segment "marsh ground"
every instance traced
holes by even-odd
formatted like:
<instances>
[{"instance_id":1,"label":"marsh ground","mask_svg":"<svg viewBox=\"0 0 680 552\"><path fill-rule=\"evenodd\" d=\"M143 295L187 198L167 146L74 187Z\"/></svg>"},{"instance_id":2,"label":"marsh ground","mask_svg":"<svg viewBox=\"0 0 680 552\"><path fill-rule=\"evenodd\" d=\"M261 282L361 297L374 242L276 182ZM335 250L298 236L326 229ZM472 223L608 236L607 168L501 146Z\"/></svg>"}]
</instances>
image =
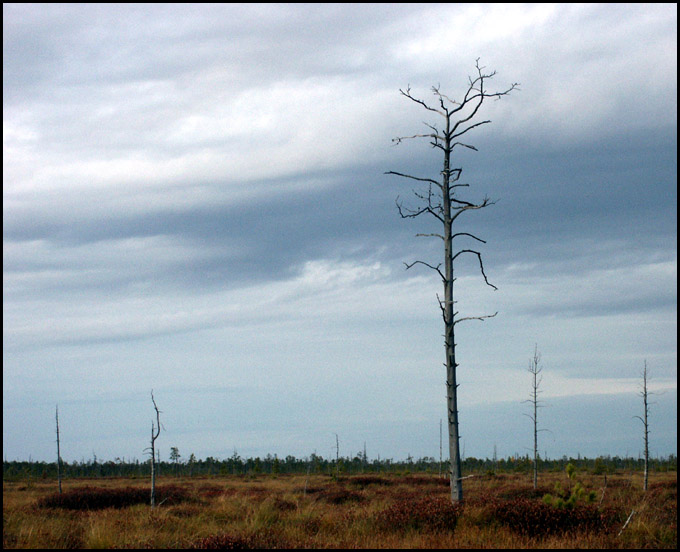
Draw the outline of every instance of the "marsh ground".
<instances>
[{"instance_id":1,"label":"marsh ground","mask_svg":"<svg viewBox=\"0 0 680 552\"><path fill-rule=\"evenodd\" d=\"M160 506L152 509L145 503L135 503L140 493L145 501L149 488L149 480L123 478L66 480L61 502L53 500L57 482L50 480L3 482L3 548L677 548L677 473L651 473L649 490L643 493L641 473L619 473L606 476L581 473L571 479L564 473L542 473L539 478L539 488L535 491L527 474L478 475L465 481L465 504L454 508L449 502L447 481L430 474L396 475L367 474L333 478L326 475L278 475L163 478L158 482ZM577 483L583 490L571 509L546 504L545 494L566 499L574 493ZM633 516L621 531L632 510Z\"/></svg>"}]
</instances>

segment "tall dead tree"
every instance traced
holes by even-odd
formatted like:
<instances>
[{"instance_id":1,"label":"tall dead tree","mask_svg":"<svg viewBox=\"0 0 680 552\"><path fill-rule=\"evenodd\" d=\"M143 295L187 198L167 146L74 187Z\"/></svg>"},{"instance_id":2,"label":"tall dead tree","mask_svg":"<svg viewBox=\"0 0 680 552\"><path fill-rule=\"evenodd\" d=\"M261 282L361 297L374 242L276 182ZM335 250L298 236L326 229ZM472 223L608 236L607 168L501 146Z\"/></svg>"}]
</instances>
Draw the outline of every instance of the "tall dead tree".
<instances>
[{"instance_id":1,"label":"tall dead tree","mask_svg":"<svg viewBox=\"0 0 680 552\"><path fill-rule=\"evenodd\" d=\"M406 208L397 197L398 212L402 218L415 218L429 214L442 224L444 233L422 234L417 235L442 239L444 246L444 269L441 263L436 265L419 260L406 264L407 270L417 264L421 264L437 272L444 285L444 299L437 297L445 325L446 378L449 436L451 499L455 503L463 499L457 396L456 364L454 329L457 323L470 319L483 320L496 315L465 317L457 318L458 312L454 312L454 261L464 254L477 256L482 277L488 286L498 289L487 280L480 252L472 249L461 249L454 253L454 240L471 239L481 243L487 243L471 233L454 231L453 224L464 212L481 209L494 203L488 197L477 203L461 199L458 195L459 189L470 186L459 182L463 168L452 168L454 149L461 147L476 151L477 148L460 140L470 131L492 121L486 120L474 122L485 100L492 98L499 99L517 88L516 82L504 91L491 93L485 89L486 82L494 77L496 72L486 73L476 60L476 76L469 78L468 87L461 101L457 101L442 93L438 87L431 87L435 99L431 102L414 97L409 86L399 93L435 116L439 116L439 125L425 123L430 132L395 138L393 142L398 144L408 139L425 139L443 155L443 164L440 173L441 180L391 171L386 173L423 183L425 190L413 192L420 203L416 208Z\"/></svg>"},{"instance_id":2,"label":"tall dead tree","mask_svg":"<svg viewBox=\"0 0 680 552\"><path fill-rule=\"evenodd\" d=\"M56 407L56 416L55 414L56 422L56 434L57 440L56 438L57 448L57 466L58 488L59 494L63 493L62 492L61 471L60 443L60 432L59 425L58 408L58 404Z\"/></svg>"},{"instance_id":3,"label":"tall dead tree","mask_svg":"<svg viewBox=\"0 0 680 552\"><path fill-rule=\"evenodd\" d=\"M160 412L157 406L153 395L153 391L151 391L151 398L156 414L156 427L152 420L151 435L151 446L145 450L150 450L151 476L151 483L150 504L152 508L155 507L155 490L156 470L155 466L156 462L155 447L155 442L159 435L161 430L160 417Z\"/></svg>"},{"instance_id":4,"label":"tall dead tree","mask_svg":"<svg viewBox=\"0 0 680 552\"><path fill-rule=\"evenodd\" d=\"M649 409L647 381L647 364L645 359L642 375L642 389L639 394L643 399L644 408L643 417L639 416L634 416L642 421L644 429L644 471L643 488L646 492L648 488L649 456L649 430L648 419Z\"/></svg>"},{"instance_id":5,"label":"tall dead tree","mask_svg":"<svg viewBox=\"0 0 680 552\"><path fill-rule=\"evenodd\" d=\"M543 368L539 368L540 354L537 350L536 344L534 355L530 362L528 370L532 377L532 386L531 399L522 402L528 402L532 405L533 411L533 415L525 414L533 421L533 435L534 439L533 458L533 488L537 489L538 467L538 432L537 415L538 409L542 406L538 398L540 384L542 380L542 376L538 377Z\"/></svg>"}]
</instances>

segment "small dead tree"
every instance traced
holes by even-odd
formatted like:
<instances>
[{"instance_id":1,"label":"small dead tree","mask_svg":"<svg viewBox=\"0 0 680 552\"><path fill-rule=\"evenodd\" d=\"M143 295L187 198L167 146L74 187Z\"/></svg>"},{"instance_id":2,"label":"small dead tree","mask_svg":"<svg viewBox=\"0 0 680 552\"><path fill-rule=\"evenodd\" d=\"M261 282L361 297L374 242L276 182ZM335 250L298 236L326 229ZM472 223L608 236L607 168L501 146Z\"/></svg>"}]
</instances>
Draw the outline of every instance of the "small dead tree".
<instances>
[{"instance_id":1,"label":"small dead tree","mask_svg":"<svg viewBox=\"0 0 680 552\"><path fill-rule=\"evenodd\" d=\"M62 492L61 469L60 444L60 433L59 424L58 409L58 405L56 405L56 416L55 414L56 422L56 427L57 459L57 468L58 486L59 494L63 493Z\"/></svg>"},{"instance_id":2,"label":"small dead tree","mask_svg":"<svg viewBox=\"0 0 680 552\"><path fill-rule=\"evenodd\" d=\"M639 394L643 399L644 410L643 413L643 417L639 416L634 417L642 421L644 430L644 471L643 488L646 492L648 488L649 456L649 428L648 421L649 407L648 396L649 394L647 384L648 375L647 370L647 363L645 359L642 375L642 389Z\"/></svg>"},{"instance_id":3,"label":"small dead tree","mask_svg":"<svg viewBox=\"0 0 680 552\"><path fill-rule=\"evenodd\" d=\"M339 471L340 467L339 460L339 438L337 433L335 433L336 441L336 478L339 478Z\"/></svg>"},{"instance_id":4,"label":"small dead tree","mask_svg":"<svg viewBox=\"0 0 680 552\"><path fill-rule=\"evenodd\" d=\"M150 504L152 508L155 507L155 490L156 470L155 463L156 465L155 442L159 435L161 430L160 417L160 412L156 404L153 394L153 389L151 392L151 398L156 414L156 423L155 427L152 420L151 435L151 446L144 450L149 450L151 469L151 483Z\"/></svg>"},{"instance_id":5,"label":"small dead tree","mask_svg":"<svg viewBox=\"0 0 680 552\"><path fill-rule=\"evenodd\" d=\"M530 362L528 370L532 377L532 390L530 399L523 401L531 404L533 409L533 415L525 414L533 421L533 435L534 439L533 458L533 488L537 489L538 467L538 432L543 430L538 430L537 417L538 408L542 407L538 398L540 384L542 380L542 376L538 377L543 368L539 368L540 356L536 344L534 355Z\"/></svg>"},{"instance_id":6,"label":"small dead tree","mask_svg":"<svg viewBox=\"0 0 680 552\"><path fill-rule=\"evenodd\" d=\"M406 265L407 270L419 263L439 274L444 286L444 300L437 297L444 322L445 330L444 334L449 440L450 462L451 499L454 503L463 499L457 393L456 363L454 332L455 325L466 320L484 320L498 314L457 318L458 312L454 312L454 262L464 254L477 256L482 277L489 287L496 289L488 280L484 270L481 253L473 249L463 248L454 253L454 240L471 239L481 243L487 243L471 233L454 231L453 224L463 213L484 208L495 203L487 197L477 203L460 198L457 194L459 190L470 185L459 182L463 168L453 168L452 159L455 148L466 148L477 152L477 148L461 140L470 131L491 122L487 120L473 122L484 102L489 99L499 99L518 88L517 82L501 92L487 92L486 83L495 76L496 72L486 73L476 60L476 76L469 78L467 90L461 100L457 101L444 94L439 87L431 87L435 99L431 102L423 100L413 95L409 86L399 92L406 98L440 119L441 125L425 123L430 132L395 138L393 142L398 144L411 139L425 139L443 155L443 165L439 172L440 180L393 171L385 173L416 181L425 186L424 190L413 192L420 205L414 208L406 208L397 196L397 206L400 217L413 219L425 214L434 217L443 227L442 233L417 234L417 236L433 237L442 240L444 245L444 269L441 263L436 265L419 260Z\"/></svg>"}]
</instances>

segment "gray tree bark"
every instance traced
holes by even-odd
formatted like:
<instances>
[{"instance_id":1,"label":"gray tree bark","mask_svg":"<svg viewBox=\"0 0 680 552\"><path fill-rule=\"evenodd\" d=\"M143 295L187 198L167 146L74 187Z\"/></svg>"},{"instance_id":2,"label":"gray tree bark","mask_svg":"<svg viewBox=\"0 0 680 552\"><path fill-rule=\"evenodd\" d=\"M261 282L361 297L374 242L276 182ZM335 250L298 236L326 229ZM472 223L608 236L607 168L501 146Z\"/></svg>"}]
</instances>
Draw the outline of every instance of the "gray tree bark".
<instances>
[{"instance_id":1,"label":"gray tree bark","mask_svg":"<svg viewBox=\"0 0 680 552\"><path fill-rule=\"evenodd\" d=\"M459 425L457 399L456 358L454 330L456 324L465 320L483 320L497 315L456 318L459 313L454 311L454 261L464 253L477 255L481 273L487 285L497 290L488 280L484 271L481 254L476 250L462 249L454 253L453 239L467 237L482 243L487 243L469 232L453 232L453 223L463 212L485 208L494 203L487 198L477 204L460 199L456 194L457 189L470 185L458 183L463 169L451 167L453 151L457 146L477 151L476 147L458 140L468 132L491 121L472 122L485 100L489 98L499 99L518 87L517 82L502 92L488 93L484 82L494 77L495 72L485 73L476 60L476 77L470 77L467 90L460 103L443 94L438 87L431 88L436 100L431 104L411 95L410 86L405 90L400 90L401 94L430 112L441 116L442 129L426 123L431 132L392 139L397 145L406 139L428 138L432 147L440 150L443 155L441 181L392 171L386 173L417 181L428 185L424 192L413 192L422 204L415 209L405 208L397 197L397 207L402 218L415 218L425 214L431 215L443 225L442 233L417 235L440 238L444 243L444 271L440 263L436 266L420 260L406 265L407 270L416 264L421 264L437 272L444 285L444 299L438 299L445 327L444 335L449 439L451 498L452 502L462 501L463 497Z\"/></svg>"}]
</instances>

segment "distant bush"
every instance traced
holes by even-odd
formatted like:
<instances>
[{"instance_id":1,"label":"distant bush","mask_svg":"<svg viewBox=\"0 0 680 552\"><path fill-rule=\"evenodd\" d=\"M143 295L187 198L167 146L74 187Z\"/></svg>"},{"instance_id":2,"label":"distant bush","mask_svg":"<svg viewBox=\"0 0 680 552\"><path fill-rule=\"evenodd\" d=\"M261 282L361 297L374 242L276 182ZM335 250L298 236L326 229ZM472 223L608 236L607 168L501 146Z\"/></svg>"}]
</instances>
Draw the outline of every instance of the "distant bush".
<instances>
[{"instance_id":1,"label":"distant bush","mask_svg":"<svg viewBox=\"0 0 680 552\"><path fill-rule=\"evenodd\" d=\"M460 504L455 505L447 498L438 497L424 499L416 501L400 500L377 514L376 522L379 527L386 530L417 529L429 531L453 531L463 508Z\"/></svg>"},{"instance_id":2,"label":"distant bush","mask_svg":"<svg viewBox=\"0 0 680 552\"><path fill-rule=\"evenodd\" d=\"M120 489L100 488L88 486L66 491L60 494L55 493L38 500L38 506L48 508L58 508L72 510L96 510L108 508L123 508L137 504L150 503L150 489L129 487ZM169 485L156 488L156 503L176 503L189 499L187 491L181 487L174 485Z\"/></svg>"}]
</instances>

